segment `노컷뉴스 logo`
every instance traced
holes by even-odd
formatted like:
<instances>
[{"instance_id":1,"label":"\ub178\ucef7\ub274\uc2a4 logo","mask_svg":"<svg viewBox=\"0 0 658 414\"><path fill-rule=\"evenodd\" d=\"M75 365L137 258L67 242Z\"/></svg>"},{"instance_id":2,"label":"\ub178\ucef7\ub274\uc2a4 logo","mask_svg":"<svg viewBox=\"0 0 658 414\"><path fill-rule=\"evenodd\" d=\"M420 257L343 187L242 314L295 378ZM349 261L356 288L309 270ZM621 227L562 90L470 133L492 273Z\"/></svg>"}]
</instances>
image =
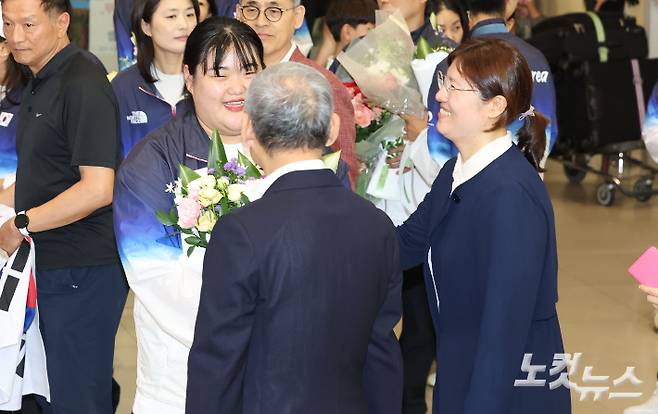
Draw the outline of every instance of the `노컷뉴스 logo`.
<instances>
[{"instance_id":1,"label":"\ub178\ucef7\ub274\uc2a4 logo","mask_svg":"<svg viewBox=\"0 0 658 414\"><path fill-rule=\"evenodd\" d=\"M516 379L514 383L514 387L548 387L553 390L563 387L574 391L580 395L579 401L586 401L591 394L593 401L598 401L603 398L608 399L628 399L639 398L644 394L635 390L629 390L610 392L610 375L594 375L594 366L584 366L581 384L572 381L579 370L582 353L576 353L572 354L564 353L555 354L550 368L546 365L532 365L533 354L525 353L521 365L521 371L527 374L526 378ZM630 366L625 369L624 373L612 381L612 388L622 387L625 383L627 388L644 383L635 374L635 366Z\"/></svg>"},{"instance_id":2,"label":"\ub178\ucef7\ub274\uc2a4 logo","mask_svg":"<svg viewBox=\"0 0 658 414\"><path fill-rule=\"evenodd\" d=\"M132 111L131 115L127 116L127 120L132 124L144 124L148 123L148 118L145 112L141 111Z\"/></svg>"}]
</instances>

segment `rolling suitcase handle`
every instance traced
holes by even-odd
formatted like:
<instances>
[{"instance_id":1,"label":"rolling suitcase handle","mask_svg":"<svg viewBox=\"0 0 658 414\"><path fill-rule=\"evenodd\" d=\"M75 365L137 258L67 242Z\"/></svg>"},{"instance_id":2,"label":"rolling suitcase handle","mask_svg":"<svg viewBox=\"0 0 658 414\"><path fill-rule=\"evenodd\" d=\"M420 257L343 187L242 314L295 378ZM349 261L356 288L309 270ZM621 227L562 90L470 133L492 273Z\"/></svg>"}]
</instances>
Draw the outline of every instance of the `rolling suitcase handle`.
<instances>
[{"instance_id":1,"label":"rolling suitcase handle","mask_svg":"<svg viewBox=\"0 0 658 414\"><path fill-rule=\"evenodd\" d=\"M599 53L599 58L600 62L604 63L608 61L608 56L609 50L607 46L605 46L606 41L606 37L604 28L602 23L599 17L596 13L592 12L586 12L592 21L594 26L597 38L597 41L599 45L598 49Z\"/></svg>"}]
</instances>

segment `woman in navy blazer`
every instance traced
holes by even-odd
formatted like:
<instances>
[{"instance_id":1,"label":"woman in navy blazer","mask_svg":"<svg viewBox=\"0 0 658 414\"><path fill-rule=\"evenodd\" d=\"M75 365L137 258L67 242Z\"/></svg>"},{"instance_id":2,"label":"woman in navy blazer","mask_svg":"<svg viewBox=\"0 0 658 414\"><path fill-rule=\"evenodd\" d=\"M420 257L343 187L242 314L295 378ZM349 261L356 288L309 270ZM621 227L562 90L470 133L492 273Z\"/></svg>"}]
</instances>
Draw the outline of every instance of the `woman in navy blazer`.
<instances>
[{"instance_id":1,"label":"woman in navy blazer","mask_svg":"<svg viewBox=\"0 0 658 414\"><path fill-rule=\"evenodd\" d=\"M398 229L402 264L405 269L425 262L426 286L437 338L437 381L434 392L433 412L441 414L562 414L572 412L565 370L553 369L564 351L555 305L557 301L557 255L553 211L546 189L538 174L546 143L545 130L547 119L530 106L532 87L531 71L522 55L506 42L495 39L471 39L448 56L448 73L439 75L439 91L435 97L440 105L438 128L459 150L459 155L445 164L429 193L413 215ZM516 146L505 126L517 118L525 120ZM540 366L532 380L529 365Z\"/></svg>"}]
</instances>

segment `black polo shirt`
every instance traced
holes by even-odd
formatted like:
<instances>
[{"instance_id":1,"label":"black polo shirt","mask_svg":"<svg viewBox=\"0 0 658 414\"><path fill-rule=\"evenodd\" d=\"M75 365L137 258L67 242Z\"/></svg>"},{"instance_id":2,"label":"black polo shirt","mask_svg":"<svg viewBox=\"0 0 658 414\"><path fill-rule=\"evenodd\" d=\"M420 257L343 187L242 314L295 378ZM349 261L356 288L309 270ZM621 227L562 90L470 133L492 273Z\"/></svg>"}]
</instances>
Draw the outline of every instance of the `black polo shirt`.
<instances>
[{"instance_id":1,"label":"black polo shirt","mask_svg":"<svg viewBox=\"0 0 658 414\"><path fill-rule=\"evenodd\" d=\"M24 92L18 118L16 141L18 160L15 195L16 211L28 210L48 202L81 180L79 166L93 166L117 169L121 157L117 103L109 83L102 69L90 59L88 53L74 45L70 44L53 57L30 82ZM96 211L82 220L60 228L33 234L36 246L36 268L43 270L111 264L119 262L114 235L111 205Z\"/></svg>"}]
</instances>

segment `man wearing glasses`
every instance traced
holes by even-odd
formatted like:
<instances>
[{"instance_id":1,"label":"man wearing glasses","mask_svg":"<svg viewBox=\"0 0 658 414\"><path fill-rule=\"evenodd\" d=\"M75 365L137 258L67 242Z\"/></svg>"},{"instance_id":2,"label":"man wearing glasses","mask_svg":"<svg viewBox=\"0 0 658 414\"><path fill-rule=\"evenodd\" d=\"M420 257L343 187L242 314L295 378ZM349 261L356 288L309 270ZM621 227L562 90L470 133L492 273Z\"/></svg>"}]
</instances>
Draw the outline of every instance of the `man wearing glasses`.
<instances>
[{"instance_id":1,"label":"man wearing glasses","mask_svg":"<svg viewBox=\"0 0 658 414\"><path fill-rule=\"evenodd\" d=\"M304 23L305 9L300 0L241 0L236 7L236 17L254 29L263 43L265 56L265 63L267 67L280 63L289 61L298 62L312 67L321 72L331 85L335 104L335 112L340 118L339 138L331 149L336 150L341 150L341 158L347 163L352 187L356 184L358 173L358 162L354 153L355 133L355 127L354 112L349 94L343 84L332 73L313 62L302 54L294 43L293 38L295 31Z\"/></svg>"}]
</instances>

